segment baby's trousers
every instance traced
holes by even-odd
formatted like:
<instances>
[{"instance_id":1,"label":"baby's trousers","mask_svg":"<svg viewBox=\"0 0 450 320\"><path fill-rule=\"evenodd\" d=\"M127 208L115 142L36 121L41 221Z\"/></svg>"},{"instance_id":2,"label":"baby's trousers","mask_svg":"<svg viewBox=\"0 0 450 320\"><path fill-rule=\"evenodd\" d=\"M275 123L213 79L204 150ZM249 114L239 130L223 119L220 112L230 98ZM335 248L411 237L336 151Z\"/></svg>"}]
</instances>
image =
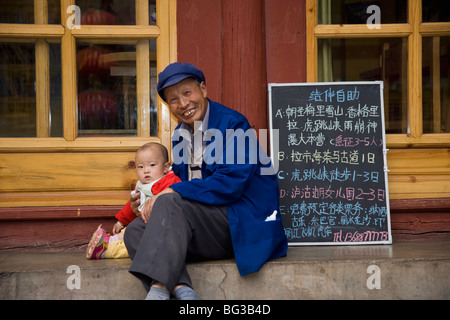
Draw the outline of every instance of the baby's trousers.
<instances>
[{"instance_id":1,"label":"baby's trousers","mask_svg":"<svg viewBox=\"0 0 450 320\"><path fill-rule=\"evenodd\" d=\"M192 287L192 283L186 268L186 262L194 261L224 259L233 257L233 251L231 238L225 206L217 206L205 204L181 198L179 193L170 193L159 196L155 202L147 225L143 222L141 218L137 218L128 225L124 238L125 244L132 262L129 271L141 280L144 286L148 292L153 280L162 284L172 292L176 284L186 284Z\"/></svg>"}]
</instances>

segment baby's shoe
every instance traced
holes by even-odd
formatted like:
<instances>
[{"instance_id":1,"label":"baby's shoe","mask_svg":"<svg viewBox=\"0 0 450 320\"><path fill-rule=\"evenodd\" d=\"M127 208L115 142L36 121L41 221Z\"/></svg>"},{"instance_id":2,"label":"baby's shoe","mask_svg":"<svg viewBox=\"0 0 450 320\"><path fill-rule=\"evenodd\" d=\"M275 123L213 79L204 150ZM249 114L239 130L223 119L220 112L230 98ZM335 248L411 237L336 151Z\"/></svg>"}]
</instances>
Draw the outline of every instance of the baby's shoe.
<instances>
[{"instance_id":1,"label":"baby's shoe","mask_svg":"<svg viewBox=\"0 0 450 320\"><path fill-rule=\"evenodd\" d=\"M109 241L110 236L105 232L101 224L99 226L92 236L92 237L87 247L86 254L86 258L89 259L102 259L104 255L104 253L107 248Z\"/></svg>"}]
</instances>

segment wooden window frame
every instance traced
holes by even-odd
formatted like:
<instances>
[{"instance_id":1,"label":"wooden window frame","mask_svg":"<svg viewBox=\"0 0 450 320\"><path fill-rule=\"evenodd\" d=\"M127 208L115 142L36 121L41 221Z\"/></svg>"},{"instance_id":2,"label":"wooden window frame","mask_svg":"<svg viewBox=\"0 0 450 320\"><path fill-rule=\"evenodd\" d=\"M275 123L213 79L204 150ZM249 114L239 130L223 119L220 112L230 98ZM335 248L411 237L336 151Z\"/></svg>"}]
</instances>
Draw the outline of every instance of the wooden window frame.
<instances>
[{"instance_id":1,"label":"wooden window frame","mask_svg":"<svg viewBox=\"0 0 450 320\"><path fill-rule=\"evenodd\" d=\"M61 25L47 25L47 14L40 14L47 11L47 0L34 0L35 24L0 24L0 41L27 41L36 43L36 137L24 138L0 138L0 149L2 153L70 151L134 151L145 142L152 141L160 142L170 148L171 144L171 133L177 123L162 100L158 97L157 105L158 125L158 137L150 137L150 116L149 112L150 100L150 73L144 70L149 70L150 56L149 39L157 39L157 72L162 71L169 64L175 61L177 57L176 38L176 0L156 0L158 26L149 25L149 15L148 0L136 0L136 25L129 26L115 25L102 26L98 25L84 25L79 29L71 29L66 26L67 19L71 14L66 13L65 8L75 4L75 0L61 0ZM137 103L138 107L137 122L137 137L116 137L112 136L96 137L78 137L77 114L76 59L76 39L113 40L131 41L136 44L137 92ZM47 40L61 40L61 50L62 60L61 65L63 112L63 137L49 137L49 89L50 85L49 70L48 44Z\"/></svg>"},{"instance_id":2,"label":"wooden window frame","mask_svg":"<svg viewBox=\"0 0 450 320\"><path fill-rule=\"evenodd\" d=\"M430 148L450 147L450 133L423 133L422 85L422 36L450 36L450 22L428 23L422 23L422 0L408 0L408 23L382 24L380 29L368 29L365 24L319 25L317 19L317 0L306 0L307 59L307 82L317 82L318 78L317 40L324 38L334 39L353 38L382 37L388 38L408 37L408 77L407 81L408 87L408 122L409 132L405 134L386 134L387 148L423 147Z\"/></svg>"}]
</instances>

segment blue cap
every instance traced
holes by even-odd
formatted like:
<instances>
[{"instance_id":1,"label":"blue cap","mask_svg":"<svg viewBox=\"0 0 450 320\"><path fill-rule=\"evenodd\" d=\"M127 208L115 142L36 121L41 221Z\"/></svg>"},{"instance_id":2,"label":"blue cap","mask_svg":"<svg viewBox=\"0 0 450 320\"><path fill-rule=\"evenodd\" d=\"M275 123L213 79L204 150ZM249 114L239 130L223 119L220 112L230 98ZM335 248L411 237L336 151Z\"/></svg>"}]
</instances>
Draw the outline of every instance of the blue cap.
<instances>
[{"instance_id":1,"label":"blue cap","mask_svg":"<svg viewBox=\"0 0 450 320\"><path fill-rule=\"evenodd\" d=\"M157 91L160 97L166 102L165 98L163 94L163 90L168 87L172 86L180 82L185 79L189 78L193 78L199 82L205 81L205 78L203 72L192 64L186 63L182 64L178 62L176 62L167 66L158 76L159 80L157 86Z\"/></svg>"}]
</instances>

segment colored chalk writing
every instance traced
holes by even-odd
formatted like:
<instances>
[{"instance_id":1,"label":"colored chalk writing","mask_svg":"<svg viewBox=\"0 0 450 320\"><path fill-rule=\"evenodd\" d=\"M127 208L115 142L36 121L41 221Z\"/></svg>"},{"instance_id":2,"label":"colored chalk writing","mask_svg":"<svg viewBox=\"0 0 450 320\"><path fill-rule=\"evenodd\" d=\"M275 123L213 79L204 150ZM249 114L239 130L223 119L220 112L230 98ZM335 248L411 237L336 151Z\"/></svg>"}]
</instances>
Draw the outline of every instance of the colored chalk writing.
<instances>
[{"instance_id":1,"label":"colored chalk writing","mask_svg":"<svg viewBox=\"0 0 450 320\"><path fill-rule=\"evenodd\" d=\"M389 204L383 106L383 82L337 82L326 83L269 84L269 96L271 131L278 130L279 141L272 141L271 156L278 165L280 212L288 239L290 245L313 244L324 244L391 243ZM272 147L277 142L277 148Z\"/></svg>"}]
</instances>

